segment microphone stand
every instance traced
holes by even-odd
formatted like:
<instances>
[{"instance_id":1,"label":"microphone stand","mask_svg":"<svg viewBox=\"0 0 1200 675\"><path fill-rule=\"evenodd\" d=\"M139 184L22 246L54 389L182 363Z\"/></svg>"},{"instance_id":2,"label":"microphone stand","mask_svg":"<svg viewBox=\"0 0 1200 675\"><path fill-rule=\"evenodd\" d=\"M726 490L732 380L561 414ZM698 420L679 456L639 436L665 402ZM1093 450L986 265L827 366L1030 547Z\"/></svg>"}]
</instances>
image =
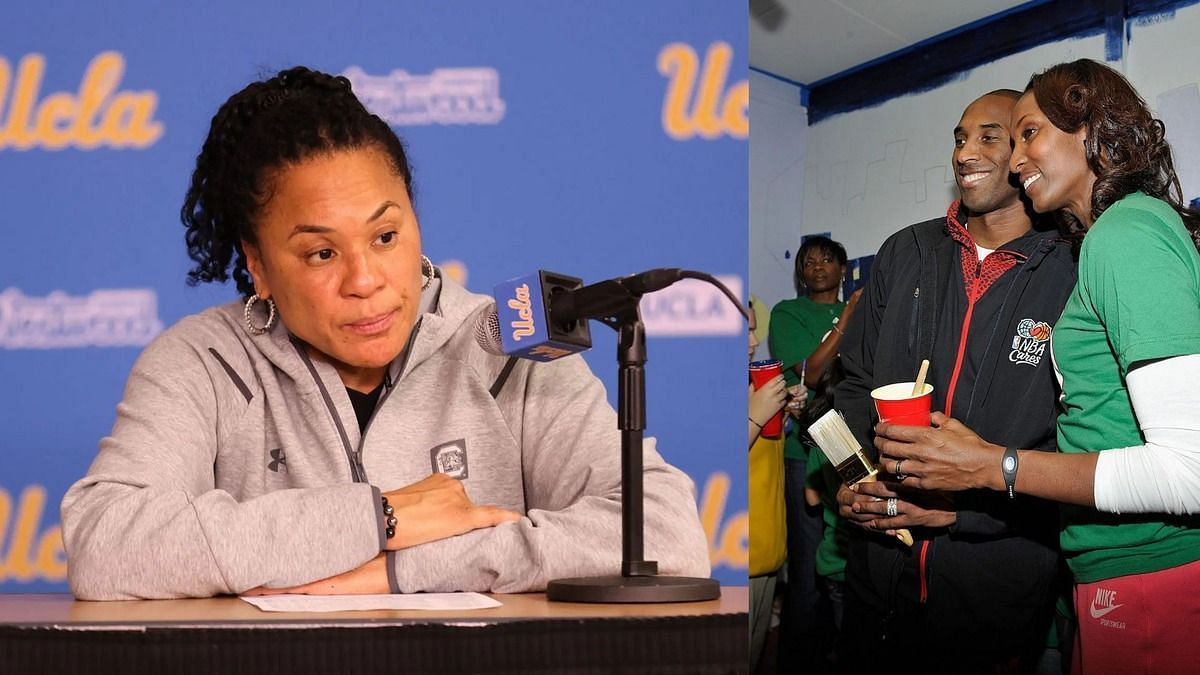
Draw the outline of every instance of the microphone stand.
<instances>
[{"instance_id":1,"label":"microphone stand","mask_svg":"<svg viewBox=\"0 0 1200 675\"><path fill-rule=\"evenodd\" d=\"M655 603L711 600L720 597L720 586L715 579L658 575L657 562L644 560L643 483L643 434L645 427L645 365L646 359L645 332L638 307L641 296L614 283L604 303L603 315L593 316L618 332L618 426L621 432L622 518L622 563L620 576L583 577L559 579L548 582L546 593L548 600L572 602L617 603Z\"/></svg>"}]
</instances>

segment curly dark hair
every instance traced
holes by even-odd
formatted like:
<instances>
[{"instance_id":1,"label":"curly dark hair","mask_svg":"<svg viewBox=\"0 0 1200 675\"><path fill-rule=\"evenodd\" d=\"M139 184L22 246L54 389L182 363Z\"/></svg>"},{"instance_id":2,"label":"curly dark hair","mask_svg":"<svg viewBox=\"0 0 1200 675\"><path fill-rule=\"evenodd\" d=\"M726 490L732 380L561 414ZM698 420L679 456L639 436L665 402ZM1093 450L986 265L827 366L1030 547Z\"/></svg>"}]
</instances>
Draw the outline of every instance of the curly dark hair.
<instances>
[{"instance_id":1,"label":"curly dark hair","mask_svg":"<svg viewBox=\"0 0 1200 675\"><path fill-rule=\"evenodd\" d=\"M1073 62L1059 64L1031 77L1025 91L1032 91L1039 108L1055 126L1068 134L1086 128L1085 153L1088 166L1097 177L1092 191L1091 214L1094 222L1112 204L1133 192L1142 191L1169 204L1179 213L1196 246L1200 250L1200 214L1185 205L1179 180L1173 164L1171 149L1165 138L1165 124L1153 117L1143 99L1122 75L1108 66L1089 59L1081 59ZM1078 220L1064 211L1060 215L1069 230L1081 230Z\"/></svg>"},{"instance_id":2,"label":"curly dark hair","mask_svg":"<svg viewBox=\"0 0 1200 675\"><path fill-rule=\"evenodd\" d=\"M188 274L188 284L194 286L202 282L226 282L231 275L244 298L255 293L240 242L257 243L255 221L272 196L272 180L279 170L314 156L341 150L372 148L382 151L404 182L411 201L414 191L410 165L402 141L382 119L366 110L353 92L349 79L295 66L263 81L254 82L229 98L216 112L197 162L181 212L189 256L197 264Z\"/></svg>"}]
</instances>

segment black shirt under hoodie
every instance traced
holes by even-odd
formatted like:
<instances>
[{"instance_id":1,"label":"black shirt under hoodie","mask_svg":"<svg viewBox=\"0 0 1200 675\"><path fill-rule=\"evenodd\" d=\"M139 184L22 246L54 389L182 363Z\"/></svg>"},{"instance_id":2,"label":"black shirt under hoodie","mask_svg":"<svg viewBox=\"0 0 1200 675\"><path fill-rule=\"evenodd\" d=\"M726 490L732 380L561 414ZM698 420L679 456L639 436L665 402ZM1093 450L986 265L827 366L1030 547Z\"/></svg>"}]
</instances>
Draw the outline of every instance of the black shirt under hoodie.
<instances>
[{"instance_id":1,"label":"black shirt under hoodie","mask_svg":"<svg viewBox=\"0 0 1200 675\"><path fill-rule=\"evenodd\" d=\"M877 421L869 393L876 386L915 379L922 358L931 359L928 380L933 386L933 410L947 411L986 440L1000 445L1055 451L1058 387L1051 362L1049 335L1076 281L1071 245L1053 232L1031 232L1000 247L981 264L965 224L965 212L956 201L945 217L910 226L887 239L876 257L865 292L845 332L841 354L847 377L836 389L835 403L868 453L874 453L873 426ZM949 528L916 528L911 549L891 537L866 533L854 526L847 558L845 615L839 652L848 670L865 670L902 659L928 672L983 672L998 664L1028 663L1044 646L1053 605L1058 559L1058 510L1051 502L986 490L955 493L957 522Z\"/></svg>"}]
</instances>

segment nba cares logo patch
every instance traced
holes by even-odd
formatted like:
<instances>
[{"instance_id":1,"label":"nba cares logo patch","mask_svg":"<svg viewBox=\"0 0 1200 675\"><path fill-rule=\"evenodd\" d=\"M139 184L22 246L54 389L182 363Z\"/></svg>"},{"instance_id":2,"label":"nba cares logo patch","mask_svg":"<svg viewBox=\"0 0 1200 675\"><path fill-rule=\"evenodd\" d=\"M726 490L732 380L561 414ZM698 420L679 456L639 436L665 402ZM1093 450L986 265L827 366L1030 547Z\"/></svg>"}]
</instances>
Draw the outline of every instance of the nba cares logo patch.
<instances>
[{"instance_id":1,"label":"nba cares logo patch","mask_svg":"<svg viewBox=\"0 0 1200 675\"><path fill-rule=\"evenodd\" d=\"M1009 355L1009 361L1021 365L1038 366L1044 354L1052 332L1051 326L1047 322L1026 318L1018 323L1012 342L1012 349Z\"/></svg>"}]
</instances>

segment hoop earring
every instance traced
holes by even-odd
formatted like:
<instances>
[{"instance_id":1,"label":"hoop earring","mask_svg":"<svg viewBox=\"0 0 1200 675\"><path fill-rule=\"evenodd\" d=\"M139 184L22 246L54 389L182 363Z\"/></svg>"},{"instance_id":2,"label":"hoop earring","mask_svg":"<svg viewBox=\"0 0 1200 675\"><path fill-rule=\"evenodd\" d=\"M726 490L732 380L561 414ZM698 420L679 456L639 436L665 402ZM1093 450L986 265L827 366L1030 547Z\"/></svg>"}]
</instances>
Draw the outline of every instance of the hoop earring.
<instances>
[{"instance_id":1,"label":"hoop earring","mask_svg":"<svg viewBox=\"0 0 1200 675\"><path fill-rule=\"evenodd\" d=\"M421 288L423 291L427 289L432 282L435 274L434 266L428 257L423 254L421 254L420 259L423 280Z\"/></svg>"},{"instance_id":2,"label":"hoop earring","mask_svg":"<svg viewBox=\"0 0 1200 675\"><path fill-rule=\"evenodd\" d=\"M271 298L265 298L268 310L268 317L266 323L260 327L254 325L252 319L252 313L254 305L260 300L264 300L257 294L255 294L246 301L244 308L244 313L245 325L248 332L253 335L261 335L270 331L274 325L277 317L276 304Z\"/></svg>"}]
</instances>

